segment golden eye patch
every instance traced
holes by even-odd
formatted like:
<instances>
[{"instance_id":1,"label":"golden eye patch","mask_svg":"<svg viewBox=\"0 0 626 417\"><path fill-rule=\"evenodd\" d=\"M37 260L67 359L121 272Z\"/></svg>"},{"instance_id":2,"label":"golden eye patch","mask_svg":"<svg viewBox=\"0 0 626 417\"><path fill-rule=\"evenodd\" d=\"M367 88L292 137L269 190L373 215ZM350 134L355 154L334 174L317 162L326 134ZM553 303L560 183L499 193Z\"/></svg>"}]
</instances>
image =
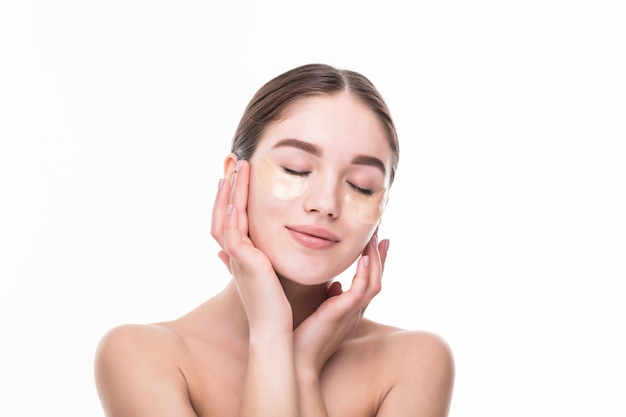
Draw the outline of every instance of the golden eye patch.
<instances>
[{"instance_id":1,"label":"golden eye patch","mask_svg":"<svg viewBox=\"0 0 626 417\"><path fill-rule=\"evenodd\" d=\"M304 194L307 187L307 182L306 178L288 173L263 156L254 167L255 176L261 188L266 192L272 195L278 199L287 201L292 200Z\"/></svg>"},{"instance_id":2,"label":"golden eye patch","mask_svg":"<svg viewBox=\"0 0 626 417\"><path fill-rule=\"evenodd\" d=\"M376 224L380 219L386 205L387 199L387 188L370 195L366 195L355 190L352 190L346 193L345 198L346 208L349 214L361 223L370 224Z\"/></svg>"},{"instance_id":3,"label":"golden eye patch","mask_svg":"<svg viewBox=\"0 0 626 417\"><path fill-rule=\"evenodd\" d=\"M295 175L287 172L282 168L274 163L266 157L261 157L254 165L253 173L261 189L276 198L283 201L288 201L293 200L303 195L307 189L309 177ZM344 207L353 218L362 223L369 224L376 224L380 219L384 210L387 200L387 188L383 189L370 195L362 193L354 189L346 187L345 193L343 197Z\"/></svg>"}]
</instances>

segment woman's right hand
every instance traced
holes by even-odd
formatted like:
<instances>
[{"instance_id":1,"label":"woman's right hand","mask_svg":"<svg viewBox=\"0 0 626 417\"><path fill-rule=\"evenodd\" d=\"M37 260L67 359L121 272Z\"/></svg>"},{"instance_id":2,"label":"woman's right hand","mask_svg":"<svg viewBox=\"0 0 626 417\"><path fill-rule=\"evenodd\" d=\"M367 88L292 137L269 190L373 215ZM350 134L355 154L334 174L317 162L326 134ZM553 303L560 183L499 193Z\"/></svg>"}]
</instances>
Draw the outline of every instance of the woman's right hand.
<instances>
[{"instance_id":1,"label":"woman's right hand","mask_svg":"<svg viewBox=\"0 0 626 417\"><path fill-rule=\"evenodd\" d=\"M234 278L248 319L251 335L258 331L292 331L293 323L291 308L271 263L265 254L255 247L248 235L247 205L250 174L250 163L240 160L237 164L237 169L232 176L221 181L213 208L211 234L222 248L218 255L227 266Z\"/></svg>"},{"instance_id":2,"label":"woman's right hand","mask_svg":"<svg viewBox=\"0 0 626 417\"><path fill-rule=\"evenodd\" d=\"M250 165L244 161L239 161L232 179L227 178L221 182L213 211L212 226L212 235L221 246L220 257L227 265L233 277L248 321L249 335L249 345L247 367L241 399L240 416L246 417L264 414L278 416L295 416L298 412L298 396L295 377L293 352L293 321L291 307L270 261L261 250L255 247L248 235L247 207L248 203L248 189L250 177Z\"/></svg>"}]
</instances>

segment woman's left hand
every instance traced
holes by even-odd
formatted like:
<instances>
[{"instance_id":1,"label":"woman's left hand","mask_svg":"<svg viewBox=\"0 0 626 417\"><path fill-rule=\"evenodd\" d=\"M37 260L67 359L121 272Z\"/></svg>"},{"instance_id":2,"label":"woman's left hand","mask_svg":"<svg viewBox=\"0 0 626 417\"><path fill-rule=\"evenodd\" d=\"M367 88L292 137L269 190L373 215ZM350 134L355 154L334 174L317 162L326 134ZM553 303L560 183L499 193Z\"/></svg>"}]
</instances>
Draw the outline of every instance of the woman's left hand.
<instances>
[{"instance_id":1,"label":"woman's left hand","mask_svg":"<svg viewBox=\"0 0 626 417\"><path fill-rule=\"evenodd\" d=\"M381 281L388 248L388 241L384 240L378 244L376 233L364 250L361 258L358 262L357 269L349 290L344 292L339 282L335 282L329 287L327 299L320 305L318 309L300 324L294 331L294 342L296 366L298 371L313 373L318 376L326 362L348 335L356 326L362 317L365 310L371 301L381 290Z\"/></svg>"}]
</instances>

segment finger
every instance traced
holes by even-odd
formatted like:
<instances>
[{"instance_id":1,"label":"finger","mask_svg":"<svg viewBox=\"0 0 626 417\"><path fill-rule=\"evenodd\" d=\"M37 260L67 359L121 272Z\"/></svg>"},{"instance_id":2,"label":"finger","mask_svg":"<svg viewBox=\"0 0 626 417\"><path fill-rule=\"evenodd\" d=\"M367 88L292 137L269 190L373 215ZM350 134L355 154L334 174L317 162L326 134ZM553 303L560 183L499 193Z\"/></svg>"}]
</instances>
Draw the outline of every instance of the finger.
<instances>
[{"instance_id":1,"label":"finger","mask_svg":"<svg viewBox=\"0 0 626 417\"><path fill-rule=\"evenodd\" d=\"M245 258L245 254L242 253L246 248L239 230L239 211L231 204L227 204L226 215L224 223L224 243L223 248L225 253L228 257L229 265L229 269L234 276L238 274L239 269L246 263L241 261Z\"/></svg>"},{"instance_id":2,"label":"finger","mask_svg":"<svg viewBox=\"0 0 626 417\"><path fill-rule=\"evenodd\" d=\"M228 204L226 210L226 215L224 223L224 242L223 249L230 258L236 257L237 252L242 245L242 239L238 225L238 211L232 204Z\"/></svg>"},{"instance_id":3,"label":"finger","mask_svg":"<svg viewBox=\"0 0 626 417\"><path fill-rule=\"evenodd\" d=\"M380 292L381 288L382 270L382 261L379 249L380 245L378 242L378 238L375 233L366 248L367 255L369 259L368 272L368 279L366 292L367 304L376 295Z\"/></svg>"},{"instance_id":4,"label":"finger","mask_svg":"<svg viewBox=\"0 0 626 417\"><path fill-rule=\"evenodd\" d=\"M211 235L222 248L223 246L223 236L226 213L226 209L228 205L230 197L231 185L228 179L220 179L218 186L218 190L213 207L212 212Z\"/></svg>"},{"instance_id":5,"label":"finger","mask_svg":"<svg viewBox=\"0 0 626 417\"><path fill-rule=\"evenodd\" d=\"M220 259L226 266L231 274L232 274L231 266L230 261L230 256L223 250L221 250L218 252L218 256Z\"/></svg>"},{"instance_id":6,"label":"finger","mask_svg":"<svg viewBox=\"0 0 626 417\"><path fill-rule=\"evenodd\" d=\"M379 243L379 250L381 261L382 272L384 273L384 270L386 262L388 252L390 244L390 240L389 239L385 239Z\"/></svg>"},{"instance_id":7,"label":"finger","mask_svg":"<svg viewBox=\"0 0 626 417\"><path fill-rule=\"evenodd\" d=\"M370 260L370 255L363 255L359 260L357 264L357 269L352 281L350 289L344 293L350 295L351 303L355 305L361 304L364 296L365 296L368 284L370 270L369 266Z\"/></svg>"},{"instance_id":8,"label":"finger","mask_svg":"<svg viewBox=\"0 0 626 417\"><path fill-rule=\"evenodd\" d=\"M382 288L382 278L390 242L388 239L386 239L377 244L378 253L380 257L380 266L377 273L372 273L373 276L378 276L377 280L372 279L372 282L376 282L377 284L372 285L371 290L372 294L370 299L367 304L363 309L363 314L373 298L379 293Z\"/></svg>"},{"instance_id":9,"label":"finger","mask_svg":"<svg viewBox=\"0 0 626 417\"><path fill-rule=\"evenodd\" d=\"M341 283L339 281L335 281L330 285L328 289L327 294L329 298L334 296L341 295L343 292Z\"/></svg>"},{"instance_id":10,"label":"finger","mask_svg":"<svg viewBox=\"0 0 626 417\"><path fill-rule=\"evenodd\" d=\"M226 211L226 217L224 229L224 251L230 258L231 271L234 275L236 271L233 267L233 261L242 268L249 270L254 270L260 275L274 273L271 265L263 253L257 250L249 241L246 235L242 235L239 230L240 214L236 208L229 204Z\"/></svg>"},{"instance_id":11,"label":"finger","mask_svg":"<svg viewBox=\"0 0 626 417\"><path fill-rule=\"evenodd\" d=\"M247 208L249 191L250 165L246 160L239 160L237 164L237 171L233 178L233 185L230 198L230 204L237 208L241 216L239 216L239 225L240 233L244 236L248 236Z\"/></svg>"}]
</instances>

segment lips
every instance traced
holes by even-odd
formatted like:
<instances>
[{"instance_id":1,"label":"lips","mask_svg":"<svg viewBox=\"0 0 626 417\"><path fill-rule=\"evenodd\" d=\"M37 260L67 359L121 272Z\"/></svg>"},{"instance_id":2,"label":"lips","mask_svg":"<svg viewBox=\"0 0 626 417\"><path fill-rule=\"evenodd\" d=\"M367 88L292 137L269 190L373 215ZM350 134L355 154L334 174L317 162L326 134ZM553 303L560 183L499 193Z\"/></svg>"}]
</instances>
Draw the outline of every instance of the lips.
<instances>
[{"instance_id":1,"label":"lips","mask_svg":"<svg viewBox=\"0 0 626 417\"><path fill-rule=\"evenodd\" d=\"M291 235L297 242L306 247L312 249L327 249L339 242L339 238L327 230L316 226L311 226L306 225L302 226L286 226Z\"/></svg>"}]
</instances>

